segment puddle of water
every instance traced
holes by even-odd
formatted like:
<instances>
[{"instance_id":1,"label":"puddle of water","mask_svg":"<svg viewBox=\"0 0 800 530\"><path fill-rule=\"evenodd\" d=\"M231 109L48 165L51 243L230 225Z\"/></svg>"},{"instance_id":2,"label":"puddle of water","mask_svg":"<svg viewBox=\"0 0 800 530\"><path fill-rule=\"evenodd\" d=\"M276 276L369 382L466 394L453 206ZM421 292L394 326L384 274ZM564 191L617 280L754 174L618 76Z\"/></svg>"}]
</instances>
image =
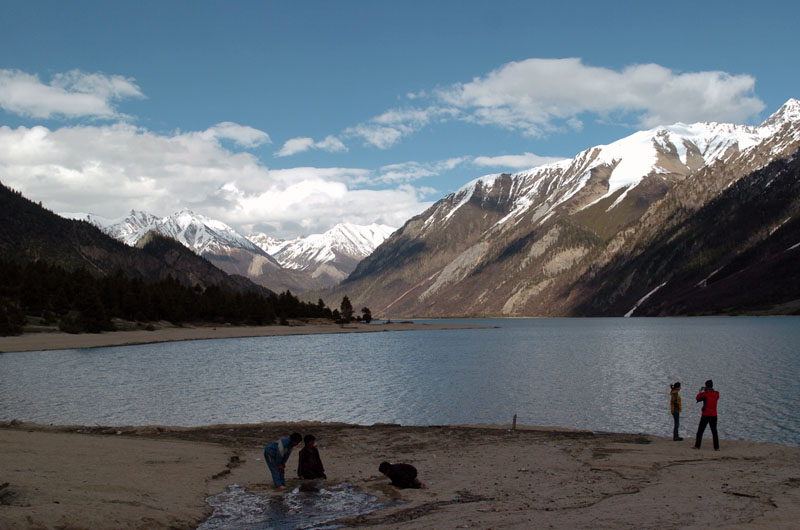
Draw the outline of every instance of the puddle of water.
<instances>
[{"instance_id":1,"label":"puddle of water","mask_svg":"<svg viewBox=\"0 0 800 530\"><path fill-rule=\"evenodd\" d=\"M312 491L302 491L298 488L283 495L264 497L251 492L237 484L229 485L227 490L217 495L207 498L207 502L214 508L213 514L205 521L198 526L198 530L292 530L300 528L330 529L339 527L329 523L340 518L355 516L371 512L384 506L373 496L358 490L348 483L344 483Z\"/></svg>"}]
</instances>

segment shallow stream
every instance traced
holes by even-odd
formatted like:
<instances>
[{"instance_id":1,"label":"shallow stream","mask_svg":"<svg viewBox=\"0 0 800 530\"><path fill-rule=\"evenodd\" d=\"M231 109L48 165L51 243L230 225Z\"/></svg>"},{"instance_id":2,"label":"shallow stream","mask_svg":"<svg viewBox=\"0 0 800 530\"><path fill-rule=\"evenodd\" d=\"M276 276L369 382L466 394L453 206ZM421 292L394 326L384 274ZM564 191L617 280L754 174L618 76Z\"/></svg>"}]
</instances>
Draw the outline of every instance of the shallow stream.
<instances>
[{"instance_id":1,"label":"shallow stream","mask_svg":"<svg viewBox=\"0 0 800 530\"><path fill-rule=\"evenodd\" d=\"M292 530L300 528L328 529L340 527L333 522L346 517L353 517L374 511L385 506L373 496L358 490L349 483L342 483L330 487L306 491L296 488L284 495L265 497L249 491L237 484L230 485L226 491L208 498L207 502L214 508L213 514L199 526L197 530Z\"/></svg>"}]
</instances>

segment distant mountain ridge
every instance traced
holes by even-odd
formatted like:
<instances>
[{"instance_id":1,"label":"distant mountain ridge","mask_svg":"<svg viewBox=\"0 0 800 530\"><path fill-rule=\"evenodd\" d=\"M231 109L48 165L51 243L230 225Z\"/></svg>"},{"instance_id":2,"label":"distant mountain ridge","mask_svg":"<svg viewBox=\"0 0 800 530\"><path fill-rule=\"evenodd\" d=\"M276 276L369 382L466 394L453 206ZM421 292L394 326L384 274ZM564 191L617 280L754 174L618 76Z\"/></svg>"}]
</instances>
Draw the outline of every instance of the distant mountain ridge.
<instances>
[{"instance_id":1,"label":"distant mountain ridge","mask_svg":"<svg viewBox=\"0 0 800 530\"><path fill-rule=\"evenodd\" d=\"M613 143L586 149L573 158L514 174L487 175L474 180L406 223L367 258L332 294L348 294L356 305L366 304L377 316L600 315L650 314L655 298L645 296L664 283L660 293L676 292L679 272L660 268L647 274L624 266L651 252L655 256L668 243L662 237L671 230L696 229L705 209L715 200L728 201L727 219L735 226L746 221L729 197L739 180L747 181L760 171L779 171L773 178L787 190L795 189L783 180L797 179L793 165L780 165L793 158L800 144L800 101L791 99L759 126L710 123L676 124L638 132ZM706 256L708 266L720 268L762 242L754 235L751 241L726 240L724 245L700 238L714 256ZM796 195L774 200L772 213L780 212L787 228L798 215ZM775 218L762 216L755 234L776 234ZM670 260L682 271L694 268L692 256L679 256ZM661 300L657 314L677 314L683 311ZM760 204L759 196L738 195L741 204ZM725 311L706 302L703 314ZM765 189L752 185L749 193L765 195ZM792 289L782 289L786 297L795 296ZM688 312L697 300L682 305ZM748 310L741 303L735 311ZM725 231L714 232L724 238Z\"/></svg>"},{"instance_id":2,"label":"distant mountain ridge","mask_svg":"<svg viewBox=\"0 0 800 530\"><path fill-rule=\"evenodd\" d=\"M287 241L272 238L264 234L241 235L225 223L207 217L184 208L169 216L161 218L133 209L124 217L110 219L86 213L63 213L64 217L85 220L95 225L109 235L129 245L134 245L150 231L170 237L207 259L226 272L243 275L275 291L291 290L297 292L336 285L353 270L359 261L368 255L394 230L390 227L376 224L364 226L347 223L336 225L327 232Z\"/></svg>"},{"instance_id":3,"label":"distant mountain ridge","mask_svg":"<svg viewBox=\"0 0 800 530\"><path fill-rule=\"evenodd\" d=\"M360 225L341 223L322 234L317 234L286 241L271 239L263 234L255 234L247 237L255 244L263 243L259 246L275 258L285 268L309 272L313 278L328 277L335 284L347 277L361 260L370 254L393 232L394 228L382 224Z\"/></svg>"}]
</instances>

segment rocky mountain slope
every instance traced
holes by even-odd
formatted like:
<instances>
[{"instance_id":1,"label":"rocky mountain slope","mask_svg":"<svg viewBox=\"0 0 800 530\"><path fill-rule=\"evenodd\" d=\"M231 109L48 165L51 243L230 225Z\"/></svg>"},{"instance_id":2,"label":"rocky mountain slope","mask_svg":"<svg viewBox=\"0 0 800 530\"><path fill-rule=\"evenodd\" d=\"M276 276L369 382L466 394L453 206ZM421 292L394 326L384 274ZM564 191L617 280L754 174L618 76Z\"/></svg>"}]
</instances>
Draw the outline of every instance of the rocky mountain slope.
<instances>
[{"instance_id":1,"label":"rocky mountain slope","mask_svg":"<svg viewBox=\"0 0 800 530\"><path fill-rule=\"evenodd\" d=\"M774 296L755 293L735 303L719 281L721 272L756 275L783 268L788 260L798 264L793 231L798 216L795 154L800 144L800 102L792 99L758 127L712 123L678 124L642 131L605 146L591 147L571 159L515 174L492 175L476 179L406 223L357 268L329 297L347 293L356 305L366 305L378 316L528 315L603 315L783 311L800 298L792 289L782 289L783 279L763 276Z\"/></svg>"}]
</instances>

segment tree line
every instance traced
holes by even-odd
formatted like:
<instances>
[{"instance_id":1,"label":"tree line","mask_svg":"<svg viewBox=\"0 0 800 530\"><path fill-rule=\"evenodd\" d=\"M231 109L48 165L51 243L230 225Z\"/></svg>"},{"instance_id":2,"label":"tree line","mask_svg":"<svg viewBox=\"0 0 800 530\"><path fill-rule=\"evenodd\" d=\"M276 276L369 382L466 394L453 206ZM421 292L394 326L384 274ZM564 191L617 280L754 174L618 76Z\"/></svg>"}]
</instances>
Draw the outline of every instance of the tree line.
<instances>
[{"instance_id":1,"label":"tree line","mask_svg":"<svg viewBox=\"0 0 800 530\"><path fill-rule=\"evenodd\" d=\"M45 324L57 324L62 331L75 333L113 331L113 318L142 322L168 321L178 325L186 322L227 323L243 325L264 325L278 323L286 323L287 319L312 318L336 319L337 315L321 299L316 303L302 302L288 290L279 294L248 291L240 292L215 286L185 285L170 276L158 283L129 278L121 272L103 277L96 277L84 269L68 270L57 265L40 261L22 263L0 260L0 335L20 334L28 316L40 317Z\"/></svg>"}]
</instances>

